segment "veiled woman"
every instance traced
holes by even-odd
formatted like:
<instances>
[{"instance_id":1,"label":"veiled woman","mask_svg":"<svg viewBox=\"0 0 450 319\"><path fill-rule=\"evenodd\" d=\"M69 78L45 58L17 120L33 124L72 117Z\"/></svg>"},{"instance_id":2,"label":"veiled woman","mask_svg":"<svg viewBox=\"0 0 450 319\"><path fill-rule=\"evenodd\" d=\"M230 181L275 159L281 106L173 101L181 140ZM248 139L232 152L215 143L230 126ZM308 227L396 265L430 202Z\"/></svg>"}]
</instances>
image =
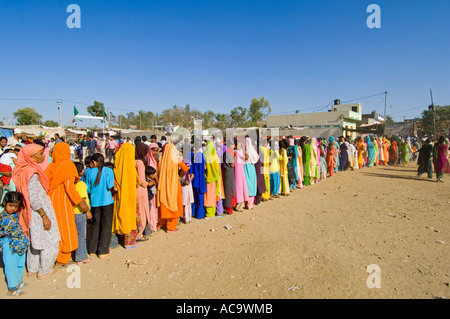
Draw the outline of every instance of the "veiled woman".
<instances>
[{"instance_id":1,"label":"veiled woman","mask_svg":"<svg viewBox=\"0 0 450 319\"><path fill-rule=\"evenodd\" d=\"M28 144L23 147L19 153L12 176L17 191L21 193L24 197L24 204L22 209L19 214L19 222L25 234L30 240L30 246L28 250L26 260L27 264L28 276L37 275L38 278L43 278L55 272L54 265L59 252L59 243L61 238L54 209L49 196L47 194L50 188L48 177L39 165L45 160L44 148L36 144Z\"/></svg>"},{"instance_id":2,"label":"veiled woman","mask_svg":"<svg viewBox=\"0 0 450 319\"><path fill-rule=\"evenodd\" d=\"M192 205L192 217L199 219L204 219L206 215L204 204L204 195L207 191L205 177L205 160L204 155L202 152L201 143L198 139L194 139L194 148L191 154L191 159L190 174L193 174L195 176L192 182L192 185L194 197L194 202Z\"/></svg>"},{"instance_id":3,"label":"veiled woman","mask_svg":"<svg viewBox=\"0 0 450 319\"><path fill-rule=\"evenodd\" d=\"M252 209L254 204L255 198L257 194L257 177L256 172L255 165L259 159L259 154L255 149L252 141L250 137L246 135L245 140L245 148L244 150L247 155L244 166L245 177L248 191L249 199L247 203L247 208Z\"/></svg>"},{"instance_id":4,"label":"veiled woman","mask_svg":"<svg viewBox=\"0 0 450 319\"><path fill-rule=\"evenodd\" d=\"M140 225L137 237L137 241L144 241L149 239L148 237L143 235L146 226L151 223L150 216L150 211L148 194L147 189L147 182L145 173L145 169L148 164L146 158L148 154L149 150L149 146L141 142L136 145L135 150L135 166L138 177L138 183L136 187L137 201L138 209L140 216Z\"/></svg>"},{"instance_id":5,"label":"veiled woman","mask_svg":"<svg viewBox=\"0 0 450 319\"><path fill-rule=\"evenodd\" d=\"M235 161L234 142L228 139L227 144L224 148L222 164L222 172L224 189L224 193L223 206L225 211L229 214L233 214L233 208L236 204L236 197L235 178L234 169Z\"/></svg>"},{"instance_id":6,"label":"veiled woman","mask_svg":"<svg viewBox=\"0 0 450 319\"><path fill-rule=\"evenodd\" d=\"M175 145L171 143L164 144L162 157L158 164L158 180L157 193L156 195L160 218L158 224L158 228L165 228L168 233L177 232L178 219L183 216L183 204L180 177L184 177L189 170L180 157L179 159Z\"/></svg>"},{"instance_id":7,"label":"veiled woman","mask_svg":"<svg viewBox=\"0 0 450 319\"><path fill-rule=\"evenodd\" d=\"M75 165L70 159L70 148L67 143L61 142L54 146L52 154L52 161L45 171L48 177L50 187L48 193L55 212L61 237L59 248L59 253L57 259L57 265L61 266L66 265L70 262L72 252L78 248L78 237L75 220L74 211L74 206L78 205L83 212L90 210L85 201L84 202L76 189L75 185L75 181L79 176Z\"/></svg>"},{"instance_id":8,"label":"veiled woman","mask_svg":"<svg viewBox=\"0 0 450 319\"><path fill-rule=\"evenodd\" d=\"M204 205L206 209L206 217L207 219L215 217L216 211L217 203L219 199L220 185L220 163L213 141L208 141L204 152L205 160L205 178L207 191L204 195Z\"/></svg>"},{"instance_id":9,"label":"veiled woman","mask_svg":"<svg viewBox=\"0 0 450 319\"><path fill-rule=\"evenodd\" d=\"M117 190L115 195L114 210L112 229L113 233L124 237L124 245L127 250L136 244L138 224L140 226L140 215L137 209L137 193L138 177L135 165L135 147L130 143L124 143L120 148L115 155L114 170L115 182Z\"/></svg>"},{"instance_id":10,"label":"veiled woman","mask_svg":"<svg viewBox=\"0 0 450 319\"><path fill-rule=\"evenodd\" d=\"M156 159L159 153L159 147L157 143L150 143L149 147L149 151L146 157L145 158L147 162L148 166L149 166L153 167L156 171L157 173L158 167L158 163ZM158 215L158 211L156 207L156 199L154 196L150 201L150 228L153 233L157 231ZM157 180L156 183L158 182Z\"/></svg>"}]
</instances>

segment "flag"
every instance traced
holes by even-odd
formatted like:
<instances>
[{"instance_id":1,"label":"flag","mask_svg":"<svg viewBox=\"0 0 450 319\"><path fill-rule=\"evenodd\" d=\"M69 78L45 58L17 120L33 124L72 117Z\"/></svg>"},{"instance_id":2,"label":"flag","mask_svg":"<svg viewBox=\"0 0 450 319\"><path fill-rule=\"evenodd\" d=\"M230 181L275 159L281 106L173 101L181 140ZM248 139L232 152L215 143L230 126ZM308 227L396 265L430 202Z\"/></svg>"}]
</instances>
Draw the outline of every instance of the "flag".
<instances>
[{"instance_id":1,"label":"flag","mask_svg":"<svg viewBox=\"0 0 450 319\"><path fill-rule=\"evenodd\" d=\"M103 117L106 118L107 116L107 115L106 113L104 109L103 112Z\"/></svg>"},{"instance_id":2,"label":"flag","mask_svg":"<svg viewBox=\"0 0 450 319\"><path fill-rule=\"evenodd\" d=\"M77 116L79 113L75 106L74 107L74 116Z\"/></svg>"}]
</instances>

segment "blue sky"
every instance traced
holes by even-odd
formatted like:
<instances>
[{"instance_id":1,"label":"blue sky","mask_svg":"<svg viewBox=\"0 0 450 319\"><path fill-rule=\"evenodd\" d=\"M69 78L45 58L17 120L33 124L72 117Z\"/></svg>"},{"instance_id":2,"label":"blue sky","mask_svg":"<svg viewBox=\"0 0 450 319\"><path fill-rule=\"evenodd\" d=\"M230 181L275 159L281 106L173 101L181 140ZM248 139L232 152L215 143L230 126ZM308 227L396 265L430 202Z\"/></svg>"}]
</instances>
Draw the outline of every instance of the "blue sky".
<instances>
[{"instance_id":1,"label":"blue sky","mask_svg":"<svg viewBox=\"0 0 450 319\"><path fill-rule=\"evenodd\" d=\"M192 109L227 113L235 106L249 106L252 97L265 97L271 103L272 113L307 112L325 106L336 98L347 101L388 91L387 112L398 121L420 115L430 102L429 89L433 90L434 104L450 104L450 0L389 0L310 0L306 1L262 0L254 1L236 0L146 1L24 0L0 0L0 120L12 118L12 113L18 108L33 107L46 119L59 120L56 99L63 99L62 109L63 125L70 125L75 104L81 114L86 114L86 104L101 101L115 115L143 109L159 112L168 107L190 105ZM81 9L81 29L69 29L66 24L68 4L77 3ZM369 29L366 24L368 4L377 3L381 9L381 29ZM374 110L384 114L384 94L361 100L364 114Z\"/></svg>"}]
</instances>

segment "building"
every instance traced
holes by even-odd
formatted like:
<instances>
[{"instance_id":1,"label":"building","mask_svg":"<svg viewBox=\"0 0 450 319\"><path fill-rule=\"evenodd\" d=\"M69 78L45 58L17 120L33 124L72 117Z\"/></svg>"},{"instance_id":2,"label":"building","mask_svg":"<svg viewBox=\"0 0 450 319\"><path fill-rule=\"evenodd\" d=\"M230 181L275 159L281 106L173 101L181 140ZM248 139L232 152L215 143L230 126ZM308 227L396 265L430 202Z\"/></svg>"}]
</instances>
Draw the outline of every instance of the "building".
<instances>
[{"instance_id":1,"label":"building","mask_svg":"<svg viewBox=\"0 0 450 319\"><path fill-rule=\"evenodd\" d=\"M354 104L343 104L341 105L339 100L335 100L331 109L327 112L302 113L283 115L267 115L267 128L294 129L301 130L304 136L311 136L328 138L332 136L336 137L341 136L356 138L357 134L355 131L361 122L362 120L362 106L360 103Z\"/></svg>"}]
</instances>

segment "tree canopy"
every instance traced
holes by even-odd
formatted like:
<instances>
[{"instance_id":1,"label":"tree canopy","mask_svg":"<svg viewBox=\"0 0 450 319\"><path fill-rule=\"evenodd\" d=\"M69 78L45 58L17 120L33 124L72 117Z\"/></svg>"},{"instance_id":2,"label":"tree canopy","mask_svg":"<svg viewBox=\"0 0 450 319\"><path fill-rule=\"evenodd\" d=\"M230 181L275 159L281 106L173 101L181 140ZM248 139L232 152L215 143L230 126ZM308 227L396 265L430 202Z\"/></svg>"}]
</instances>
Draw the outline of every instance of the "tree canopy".
<instances>
[{"instance_id":1,"label":"tree canopy","mask_svg":"<svg viewBox=\"0 0 450 319\"><path fill-rule=\"evenodd\" d=\"M40 114L33 108L26 107L26 108L19 109L15 112L13 114L14 118L16 118L19 125L36 125L40 124L40 120L42 119L42 115Z\"/></svg>"}]
</instances>

